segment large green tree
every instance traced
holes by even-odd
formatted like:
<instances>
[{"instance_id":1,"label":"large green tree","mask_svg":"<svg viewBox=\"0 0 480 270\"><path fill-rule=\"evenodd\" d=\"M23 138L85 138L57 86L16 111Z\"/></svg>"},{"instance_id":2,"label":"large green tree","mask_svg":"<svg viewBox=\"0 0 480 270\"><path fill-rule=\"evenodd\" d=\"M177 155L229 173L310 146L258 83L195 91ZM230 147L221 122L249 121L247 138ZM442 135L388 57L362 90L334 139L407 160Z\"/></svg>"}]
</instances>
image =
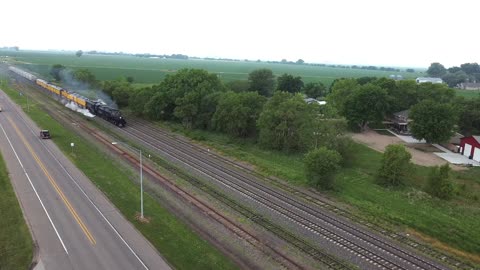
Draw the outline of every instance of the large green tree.
<instances>
[{"instance_id":1,"label":"large green tree","mask_svg":"<svg viewBox=\"0 0 480 270\"><path fill-rule=\"evenodd\" d=\"M312 82L308 83L304 86L303 91L307 97L314 98L325 97L327 93L326 92L326 88L324 84L320 82Z\"/></svg>"},{"instance_id":2,"label":"large green tree","mask_svg":"<svg viewBox=\"0 0 480 270\"><path fill-rule=\"evenodd\" d=\"M410 172L411 166L410 159L411 161L411 154L407 151L403 145L397 144L393 144L387 146L383 155L380 168L378 172L377 179L378 183L385 186L399 186L404 184Z\"/></svg>"},{"instance_id":3,"label":"large green tree","mask_svg":"<svg viewBox=\"0 0 480 270\"><path fill-rule=\"evenodd\" d=\"M290 151L295 151L302 150L307 148L306 134L312 132L311 124L316 116L318 109L305 103L302 96L298 94L294 95L286 92L276 92L273 97L268 100L257 122L259 133L259 144L264 147L272 149Z\"/></svg>"},{"instance_id":4,"label":"large green tree","mask_svg":"<svg viewBox=\"0 0 480 270\"><path fill-rule=\"evenodd\" d=\"M393 113L409 109L410 107L418 102L417 85L414 80L402 80L396 82L396 88L390 88L387 90L389 101L390 106L389 107L389 113Z\"/></svg>"},{"instance_id":5,"label":"large green tree","mask_svg":"<svg viewBox=\"0 0 480 270\"><path fill-rule=\"evenodd\" d=\"M250 85L249 81L245 80L234 80L226 83L226 87L234 92L240 93L249 91L250 87Z\"/></svg>"},{"instance_id":6,"label":"large green tree","mask_svg":"<svg viewBox=\"0 0 480 270\"><path fill-rule=\"evenodd\" d=\"M463 63L465 64L461 64L460 68L467 74L469 75L473 75L479 73L480 73L480 65L479 67L478 63Z\"/></svg>"},{"instance_id":7,"label":"large green tree","mask_svg":"<svg viewBox=\"0 0 480 270\"><path fill-rule=\"evenodd\" d=\"M468 75L462 70L458 70L460 71L453 72L449 72L443 76L442 75L442 80L450 87L454 87L461 83L466 81L468 77Z\"/></svg>"},{"instance_id":8,"label":"large green tree","mask_svg":"<svg viewBox=\"0 0 480 270\"><path fill-rule=\"evenodd\" d=\"M66 67L60 64L56 64L52 66L49 73L56 81L61 81L62 77L62 72L64 72L66 68Z\"/></svg>"},{"instance_id":9,"label":"large green tree","mask_svg":"<svg viewBox=\"0 0 480 270\"><path fill-rule=\"evenodd\" d=\"M331 104L337 111L341 115L345 116L345 104L350 95L358 89L360 85L358 83L356 79L339 79L332 85L330 93L327 97L327 104Z\"/></svg>"},{"instance_id":10,"label":"large green tree","mask_svg":"<svg viewBox=\"0 0 480 270\"><path fill-rule=\"evenodd\" d=\"M182 69L173 75L167 75L158 87L159 91L158 90L146 106L146 111L149 116L155 119L170 119L173 117L182 122L186 128L202 127L209 126L205 122L205 114L210 114L211 110L210 106L206 106L205 102L211 105L212 99L206 97L213 93L226 90L224 86L215 74L211 74L204 70L198 69Z\"/></svg>"},{"instance_id":11,"label":"large green tree","mask_svg":"<svg viewBox=\"0 0 480 270\"><path fill-rule=\"evenodd\" d=\"M155 93L155 91L153 87L146 87L148 88L137 89L139 90L134 90L130 96L129 102L129 106L133 113L137 115L144 115L146 114L145 107L146 109L146 104L150 101Z\"/></svg>"},{"instance_id":12,"label":"large green tree","mask_svg":"<svg viewBox=\"0 0 480 270\"><path fill-rule=\"evenodd\" d=\"M469 75L469 80L472 81L480 81L480 66L477 64L479 63L466 63L461 65L461 69L467 74Z\"/></svg>"},{"instance_id":13,"label":"large green tree","mask_svg":"<svg viewBox=\"0 0 480 270\"><path fill-rule=\"evenodd\" d=\"M148 97L144 110L144 114L148 117L155 120L170 120L173 118L173 114L175 107L175 103L173 98L168 91L161 87L162 85L152 86L151 90L146 92L153 95ZM142 101L146 99L141 98Z\"/></svg>"},{"instance_id":14,"label":"large green tree","mask_svg":"<svg viewBox=\"0 0 480 270\"><path fill-rule=\"evenodd\" d=\"M280 91L284 91L292 93L295 93L300 92L304 84L300 76L295 77L289 74L284 73L286 74L284 74L277 78L277 90Z\"/></svg>"},{"instance_id":15,"label":"large green tree","mask_svg":"<svg viewBox=\"0 0 480 270\"><path fill-rule=\"evenodd\" d=\"M320 147L309 152L305 155L304 162L306 177L309 184L316 187L320 187L325 189L329 189L333 187L334 179L334 175L336 171L340 168L341 157L339 153L334 150L331 150L324 147Z\"/></svg>"},{"instance_id":16,"label":"large green tree","mask_svg":"<svg viewBox=\"0 0 480 270\"><path fill-rule=\"evenodd\" d=\"M344 119L340 119L322 118L316 117L313 122L309 126L309 130L303 134L305 134L304 140L309 149L313 148L324 147L336 151L340 154L342 158L342 162L346 162L350 160L351 154L351 150L352 142L350 138L346 134L347 128L347 124Z\"/></svg>"},{"instance_id":17,"label":"large green tree","mask_svg":"<svg viewBox=\"0 0 480 270\"><path fill-rule=\"evenodd\" d=\"M448 141L454 133L454 126L457 120L457 114L453 106L447 103L441 103L428 99L420 102L412 107L409 113L409 118L413 120L410 124L410 128L413 136L417 139L425 139L429 143L439 143Z\"/></svg>"},{"instance_id":18,"label":"large green tree","mask_svg":"<svg viewBox=\"0 0 480 270\"><path fill-rule=\"evenodd\" d=\"M430 65L430 66L426 71L429 76L434 77L441 77L446 74L447 71L445 67L441 64L437 62L435 62Z\"/></svg>"},{"instance_id":19,"label":"large green tree","mask_svg":"<svg viewBox=\"0 0 480 270\"><path fill-rule=\"evenodd\" d=\"M103 91L110 95L119 107L124 107L129 105L129 100L130 96L133 92L133 86L125 79L119 79L117 80L109 81L105 81L102 83L102 87Z\"/></svg>"},{"instance_id":20,"label":"large green tree","mask_svg":"<svg viewBox=\"0 0 480 270\"><path fill-rule=\"evenodd\" d=\"M367 84L362 86L348 97L345 103L345 117L351 125L357 125L361 130L365 130L369 123L382 121L388 109L388 100L386 91L378 86L371 84Z\"/></svg>"},{"instance_id":21,"label":"large green tree","mask_svg":"<svg viewBox=\"0 0 480 270\"><path fill-rule=\"evenodd\" d=\"M260 95L268 97L272 96L274 90L275 84L275 77L270 69L258 69L249 73L248 79L250 86L249 90L258 92Z\"/></svg>"},{"instance_id":22,"label":"large green tree","mask_svg":"<svg viewBox=\"0 0 480 270\"><path fill-rule=\"evenodd\" d=\"M213 116L212 120L214 128L221 131L236 137L245 137L254 136L256 133L256 122L263 108L266 98L256 93L250 92L238 93L228 92L221 95L214 115Z\"/></svg>"},{"instance_id":23,"label":"large green tree","mask_svg":"<svg viewBox=\"0 0 480 270\"><path fill-rule=\"evenodd\" d=\"M98 86L98 82L95 76L90 70L86 69L78 69L72 72L74 81L70 82L65 82L68 84L72 84L77 87L84 88L89 88Z\"/></svg>"},{"instance_id":24,"label":"large green tree","mask_svg":"<svg viewBox=\"0 0 480 270\"><path fill-rule=\"evenodd\" d=\"M458 126L461 133L466 136L480 134L480 97L473 99L462 99L456 102L457 106L459 109L459 113Z\"/></svg>"},{"instance_id":25,"label":"large green tree","mask_svg":"<svg viewBox=\"0 0 480 270\"><path fill-rule=\"evenodd\" d=\"M455 90L451 89L447 85L443 84L422 83L417 85L417 97L419 102L423 100L428 99L441 103L449 103L454 99L455 95Z\"/></svg>"},{"instance_id":26,"label":"large green tree","mask_svg":"<svg viewBox=\"0 0 480 270\"><path fill-rule=\"evenodd\" d=\"M200 103L199 112L200 112L196 117L195 127L202 129L213 129L212 120L213 116L215 113L218 106L219 99L224 92L222 91L216 91L206 95L202 98L202 102Z\"/></svg>"}]
</instances>

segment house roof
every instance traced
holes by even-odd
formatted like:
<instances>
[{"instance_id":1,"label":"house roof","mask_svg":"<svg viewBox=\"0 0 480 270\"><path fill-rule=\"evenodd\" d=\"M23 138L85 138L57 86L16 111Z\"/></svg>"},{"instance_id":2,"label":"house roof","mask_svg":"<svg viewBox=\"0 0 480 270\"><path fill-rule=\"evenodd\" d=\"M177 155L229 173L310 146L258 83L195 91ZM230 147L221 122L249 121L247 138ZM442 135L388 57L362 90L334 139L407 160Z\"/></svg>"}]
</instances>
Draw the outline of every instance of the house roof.
<instances>
[{"instance_id":1,"label":"house roof","mask_svg":"<svg viewBox=\"0 0 480 270\"><path fill-rule=\"evenodd\" d=\"M443 80L441 78L427 77L418 77L416 80L417 83L429 82L434 83L443 83Z\"/></svg>"},{"instance_id":2,"label":"house roof","mask_svg":"<svg viewBox=\"0 0 480 270\"><path fill-rule=\"evenodd\" d=\"M461 140L464 136L461 134L457 132L451 137L451 138L449 142L453 144L460 144Z\"/></svg>"},{"instance_id":3,"label":"house roof","mask_svg":"<svg viewBox=\"0 0 480 270\"><path fill-rule=\"evenodd\" d=\"M460 139L471 138L469 137L474 138L480 145L480 135L474 135L470 136L463 137Z\"/></svg>"},{"instance_id":4,"label":"house roof","mask_svg":"<svg viewBox=\"0 0 480 270\"><path fill-rule=\"evenodd\" d=\"M305 98L304 101L309 104L314 103L316 103L320 105L325 105L326 103L326 101L320 101L316 99L312 98Z\"/></svg>"},{"instance_id":5,"label":"house roof","mask_svg":"<svg viewBox=\"0 0 480 270\"><path fill-rule=\"evenodd\" d=\"M461 84L466 87L480 87L480 83L467 83L469 82Z\"/></svg>"},{"instance_id":6,"label":"house roof","mask_svg":"<svg viewBox=\"0 0 480 270\"><path fill-rule=\"evenodd\" d=\"M408 118L409 112L409 110L405 110L398 112L392 114L395 116L400 116Z\"/></svg>"}]
</instances>

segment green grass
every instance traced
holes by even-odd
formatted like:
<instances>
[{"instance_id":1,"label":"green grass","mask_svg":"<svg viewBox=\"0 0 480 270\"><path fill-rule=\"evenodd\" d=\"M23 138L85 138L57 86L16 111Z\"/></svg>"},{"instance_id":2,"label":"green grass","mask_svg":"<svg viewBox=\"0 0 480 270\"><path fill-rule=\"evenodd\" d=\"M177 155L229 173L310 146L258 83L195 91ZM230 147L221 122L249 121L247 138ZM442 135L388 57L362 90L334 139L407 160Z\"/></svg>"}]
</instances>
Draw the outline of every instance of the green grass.
<instances>
[{"instance_id":1,"label":"green grass","mask_svg":"<svg viewBox=\"0 0 480 270\"><path fill-rule=\"evenodd\" d=\"M456 95L458 96L462 96L468 99L480 98L480 90L466 90L456 89Z\"/></svg>"},{"instance_id":2,"label":"green grass","mask_svg":"<svg viewBox=\"0 0 480 270\"><path fill-rule=\"evenodd\" d=\"M138 185L131 181L132 173L123 169L108 156L68 129L58 123L33 103L28 114L40 127L50 130L53 140L59 147L91 180L116 206L122 213L159 251L174 268L181 269L238 269L231 261L206 241L202 239L183 223L155 201L152 197L147 194L144 199L144 207L146 211L146 216L151 219L149 223L140 223L134 218L138 211L138 195L140 191ZM23 107L25 100L18 96L16 91L7 88L6 93ZM70 145L71 141L75 143L75 148L72 154Z\"/></svg>"},{"instance_id":3,"label":"green grass","mask_svg":"<svg viewBox=\"0 0 480 270\"><path fill-rule=\"evenodd\" d=\"M28 269L32 262L33 250L33 244L30 232L25 222L22 211L18 202L14 191L9 179L7 170L2 156L0 154L0 241L0 269L4 270L15 269Z\"/></svg>"},{"instance_id":4,"label":"green grass","mask_svg":"<svg viewBox=\"0 0 480 270\"><path fill-rule=\"evenodd\" d=\"M421 166L414 166L410 175L409 181L405 188L393 189L388 189L378 186L374 180L382 157L381 153L359 144L354 144L352 151L352 157L347 166L336 175L336 189L327 193L339 200L355 207L360 214L373 221L386 222L403 227L407 227L434 238L457 249L475 254L480 254L480 204L478 196L480 189L480 169L476 168L451 173L457 186L457 196L451 201L443 201L433 198L421 191L426 182L430 168ZM302 155L289 155L282 153L258 149L253 143L231 139L225 135L200 131L186 132L186 134L195 139L201 138L203 143L215 148L226 154L255 165L264 173L280 177L297 185L305 185L306 181L303 168ZM169 124L175 130L181 130L180 126ZM466 183L466 187L462 188L462 183Z\"/></svg>"},{"instance_id":5,"label":"green grass","mask_svg":"<svg viewBox=\"0 0 480 270\"><path fill-rule=\"evenodd\" d=\"M338 190L336 193L338 197L374 217L381 217L395 224L409 227L429 236L433 237L458 249L476 254L480 253L480 221L478 217L480 213L480 202L459 195L454 200L447 202L432 198L420 190L425 184L429 168L415 165L406 188L396 189L386 189L374 184L374 177L378 169L381 154L363 145L356 145L352 152L357 154L350 168L347 168L337 175ZM463 172L453 172L456 183L460 177L466 174ZM480 176L477 169L476 178Z\"/></svg>"},{"instance_id":6,"label":"green grass","mask_svg":"<svg viewBox=\"0 0 480 270\"><path fill-rule=\"evenodd\" d=\"M263 68L271 69L276 76L286 73L302 77L305 83L320 81L329 86L334 79L344 77L357 77L368 76L387 77L392 74L399 74L412 79L421 76L420 72L413 73L365 70L289 64L283 64L237 61L190 60L140 58L132 56L110 55L90 55L86 54L77 58L74 53L27 51L14 52L10 51L0 51L0 55L6 55L17 60L30 70L39 73L45 78L49 77L48 72L52 64L61 64L73 68L86 68L92 71L99 80L110 80L125 76L132 76L136 83L147 84L158 84L165 76L183 68L200 68L216 74L224 81L239 80L246 80L250 72L256 69Z\"/></svg>"}]
</instances>

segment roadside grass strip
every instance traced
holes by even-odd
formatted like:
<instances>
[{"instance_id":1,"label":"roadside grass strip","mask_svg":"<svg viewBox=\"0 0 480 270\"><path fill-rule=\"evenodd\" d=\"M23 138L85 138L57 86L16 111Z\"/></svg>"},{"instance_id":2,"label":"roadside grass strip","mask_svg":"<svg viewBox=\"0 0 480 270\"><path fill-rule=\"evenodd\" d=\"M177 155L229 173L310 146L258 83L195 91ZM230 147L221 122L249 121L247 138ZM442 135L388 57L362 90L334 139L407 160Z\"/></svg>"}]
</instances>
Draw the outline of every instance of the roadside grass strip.
<instances>
[{"instance_id":1,"label":"roadside grass strip","mask_svg":"<svg viewBox=\"0 0 480 270\"><path fill-rule=\"evenodd\" d=\"M24 219L24 217L11 183L8 174L3 158L0 153L0 270L7 270L28 269L32 262L33 250L33 244L30 232Z\"/></svg>"}]
</instances>

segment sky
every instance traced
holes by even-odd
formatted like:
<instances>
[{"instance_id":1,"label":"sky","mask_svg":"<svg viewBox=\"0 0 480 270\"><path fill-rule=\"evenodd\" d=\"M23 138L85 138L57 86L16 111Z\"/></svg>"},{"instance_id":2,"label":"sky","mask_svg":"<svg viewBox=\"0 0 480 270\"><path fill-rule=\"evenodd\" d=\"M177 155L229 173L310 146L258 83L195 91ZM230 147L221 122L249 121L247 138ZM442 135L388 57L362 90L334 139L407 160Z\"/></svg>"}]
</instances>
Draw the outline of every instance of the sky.
<instances>
[{"instance_id":1,"label":"sky","mask_svg":"<svg viewBox=\"0 0 480 270\"><path fill-rule=\"evenodd\" d=\"M478 34L480 0L440 0L436 1L418 0L292 0L288 1L240 0L137 0L133 1L87 0L78 1L52 0L2 0L0 15L0 46L18 46L22 49L49 50L91 50L115 52L163 54L185 54L189 56L279 61L283 59L294 61L300 59L312 63L409 67L427 67L433 62L439 62L447 68L469 62L480 62L479 44L480 38Z\"/></svg>"}]
</instances>

